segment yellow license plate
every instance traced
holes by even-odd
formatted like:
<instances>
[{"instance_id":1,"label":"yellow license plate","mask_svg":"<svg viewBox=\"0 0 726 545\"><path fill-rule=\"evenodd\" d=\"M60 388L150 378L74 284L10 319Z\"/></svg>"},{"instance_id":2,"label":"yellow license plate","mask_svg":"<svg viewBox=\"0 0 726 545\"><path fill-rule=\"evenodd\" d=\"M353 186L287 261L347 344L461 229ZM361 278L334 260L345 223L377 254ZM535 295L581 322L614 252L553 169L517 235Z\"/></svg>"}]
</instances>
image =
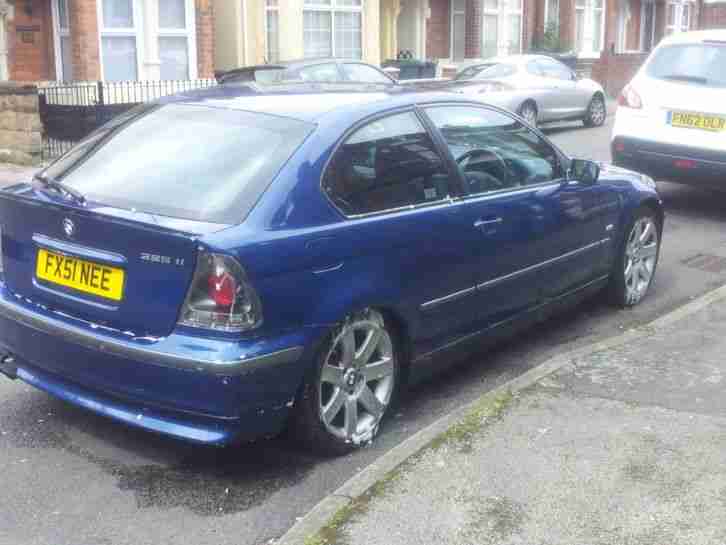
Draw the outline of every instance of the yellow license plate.
<instances>
[{"instance_id":1,"label":"yellow license plate","mask_svg":"<svg viewBox=\"0 0 726 545\"><path fill-rule=\"evenodd\" d=\"M105 298L117 301L122 300L125 274L124 270L48 251L42 248L38 250L36 269L36 277L50 283L56 284Z\"/></svg>"},{"instance_id":2,"label":"yellow license plate","mask_svg":"<svg viewBox=\"0 0 726 545\"><path fill-rule=\"evenodd\" d=\"M726 117L698 113L678 112L671 112L671 125L675 127L692 128L716 132L723 131L726 127Z\"/></svg>"}]
</instances>

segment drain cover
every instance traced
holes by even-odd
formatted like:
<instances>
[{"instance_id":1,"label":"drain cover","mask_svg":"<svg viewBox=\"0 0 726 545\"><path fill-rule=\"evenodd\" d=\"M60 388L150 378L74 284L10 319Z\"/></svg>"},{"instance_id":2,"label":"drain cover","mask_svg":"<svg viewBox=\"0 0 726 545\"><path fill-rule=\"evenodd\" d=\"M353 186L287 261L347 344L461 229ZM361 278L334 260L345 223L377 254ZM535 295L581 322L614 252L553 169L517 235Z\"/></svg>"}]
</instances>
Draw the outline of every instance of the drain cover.
<instances>
[{"instance_id":1,"label":"drain cover","mask_svg":"<svg viewBox=\"0 0 726 545\"><path fill-rule=\"evenodd\" d=\"M681 263L691 268L713 273L720 273L726 271L726 258L720 256L709 254L700 254L700 253L682 260Z\"/></svg>"}]
</instances>

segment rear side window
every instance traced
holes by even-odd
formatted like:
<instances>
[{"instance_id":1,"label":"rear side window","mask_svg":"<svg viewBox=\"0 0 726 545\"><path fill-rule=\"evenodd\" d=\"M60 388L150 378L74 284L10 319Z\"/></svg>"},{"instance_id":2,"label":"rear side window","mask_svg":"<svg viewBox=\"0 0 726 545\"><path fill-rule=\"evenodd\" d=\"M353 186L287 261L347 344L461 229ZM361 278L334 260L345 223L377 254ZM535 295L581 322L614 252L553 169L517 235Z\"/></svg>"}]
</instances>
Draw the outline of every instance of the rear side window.
<instances>
[{"instance_id":1,"label":"rear side window","mask_svg":"<svg viewBox=\"0 0 726 545\"><path fill-rule=\"evenodd\" d=\"M657 50L647 66L646 73L651 77L665 80L676 81L711 87L726 87L726 44L683 44L677 45L665 46Z\"/></svg>"},{"instance_id":2,"label":"rear side window","mask_svg":"<svg viewBox=\"0 0 726 545\"><path fill-rule=\"evenodd\" d=\"M473 79L491 79L511 76L517 72L517 68L514 65L505 63L500 63L487 68L475 75Z\"/></svg>"},{"instance_id":3,"label":"rear side window","mask_svg":"<svg viewBox=\"0 0 726 545\"><path fill-rule=\"evenodd\" d=\"M450 194L448 170L428 134L414 113L407 112L375 120L353 133L337 151L327 170L323 184L323 189L334 204L347 216L351 216L385 211L442 200Z\"/></svg>"},{"instance_id":4,"label":"rear side window","mask_svg":"<svg viewBox=\"0 0 726 545\"><path fill-rule=\"evenodd\" d=\"M168 104L143 107L99 129L65 156L50 166L44 174L59 180L80 191L90 200L116 207L132 209L147 213L215 223L236 224L242 221L283 165L312 130L312 126L301 121L270 115L191 105Z\"/></svg>"},{"instance_id":5,"label":"rear side window","mask_svg":"<svg viewBox=\"0 0 726 545\"><path fill-rule=\"evenodd\" d=\"M341 80L337 65L334 63L329 63L305 67L299 70L299 76L303 81L322 82L337 82Z\"/></svg>"},{"instance_id":6,"label":"rear side window","mask_svg":"<svg viewBox=\"0 0 726 545\"><path fill-rule=\"evenodd\" d=\"M372 83L390 84L393 82L390 78L373 67L358 63L347 63L343 65L343 70L348 80L355 82Z\"/></svg>"}]
</instances>

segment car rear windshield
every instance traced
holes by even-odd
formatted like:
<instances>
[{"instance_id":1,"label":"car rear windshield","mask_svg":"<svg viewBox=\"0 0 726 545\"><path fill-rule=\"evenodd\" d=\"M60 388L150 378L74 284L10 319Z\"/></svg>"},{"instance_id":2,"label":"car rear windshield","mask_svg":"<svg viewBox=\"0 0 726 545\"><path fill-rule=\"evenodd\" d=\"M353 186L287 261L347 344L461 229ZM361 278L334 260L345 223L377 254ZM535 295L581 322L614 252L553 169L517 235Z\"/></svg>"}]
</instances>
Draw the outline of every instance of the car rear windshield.
<instances>
[{"instance_id":1,"label":"car rear windshield","mask_svg":"<svg viewBox=\"0 0 726 545\"><path fill-rule=\"evenodd\" d=\"M647 74L652 77L660 79L713 87L726 87L726 44L685 44L666 46L659 49L647 66Z\"/></svg>"},{"instance_id":2,"label":"car rear windshield","mask_svg":"<svg viewBox=\"0 0 726 545\"><path fill-rule=\"evenodd\" d=\"M116 207L131 209L152 214L216 223L236 224L242 221L284 164L312 130L313 125L297 120L265 114L183 104L158 104L137 108L115 119L88 137L66 155L48 167L44 174L78 190L90 200Z\"/></svg>"},{"instance_id":3,"label":"car rear windshield","mask_svg":"<svg viewBox=\"0 0 726 545\"><path fill-rule=\"evenodd\" d=\"M514 65L506 63L500 63L496 64L488 65L481 70L474 74L471 79L482 80L492 79L510 76L516 73L516 68Z\"/></svg>"}]
</instances>

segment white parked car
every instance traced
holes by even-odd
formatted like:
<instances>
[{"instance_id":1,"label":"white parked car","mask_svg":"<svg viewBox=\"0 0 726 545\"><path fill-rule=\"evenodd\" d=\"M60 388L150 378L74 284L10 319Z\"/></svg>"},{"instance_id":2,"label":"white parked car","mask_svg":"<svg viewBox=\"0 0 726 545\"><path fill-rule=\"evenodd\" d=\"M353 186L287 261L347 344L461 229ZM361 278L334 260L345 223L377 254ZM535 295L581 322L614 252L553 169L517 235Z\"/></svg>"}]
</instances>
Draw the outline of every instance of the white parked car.
<instances>
[{"instance_id":1,"label":"white parked car","mask_svg":"<svg viewBox=\"0 0 726 545\"><path fill-rule=\"evenodd\" d=\"M614 164L649 174L656 179L709 187L726 187L726 29L677 34L662 41L620 96L611 142Z\"/></svg>"},{"instance_id":2,"label":"white parked car","mask_svg":"<svg viewBox=\"0 0 726 545\"><path fill-rule=\"evenodd\" d=\"M469 65L463 69L449 82L442 87L454 92L475 96L483 101L505 108L517 113L534 127L539 123L573 120L582 120L587 127L601 126L606 120L607 112L604 91L600 84L590 79L580 79L569 67L550 57L539 55L512 55L489 59L479 63Z\"/></svg>"}]
</instances>

